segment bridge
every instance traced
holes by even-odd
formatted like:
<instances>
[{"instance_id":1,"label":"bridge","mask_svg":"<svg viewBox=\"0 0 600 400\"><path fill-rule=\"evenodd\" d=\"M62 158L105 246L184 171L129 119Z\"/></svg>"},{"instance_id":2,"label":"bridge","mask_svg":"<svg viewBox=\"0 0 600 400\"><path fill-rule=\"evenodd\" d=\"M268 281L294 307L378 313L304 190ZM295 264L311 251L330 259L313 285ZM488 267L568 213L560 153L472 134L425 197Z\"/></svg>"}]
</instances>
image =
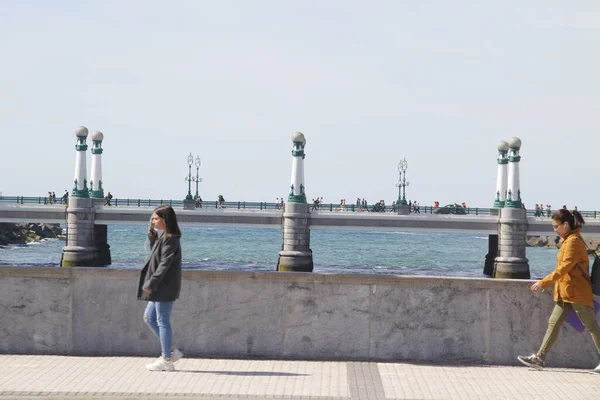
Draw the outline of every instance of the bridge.
<instances>
[{"instance_id":1,"label":"bridge","mask_svg":"<svg viewBox=\"0 0 600 400\"><path fill-rule=\"evenodd\" d=\"M371 230L381 230L415 232L445 232L491 234L498 234L499 216L489 214L494 209L469 209L469 213L464 215L451 215L433 214L430 209L420 214L399 215L391 212L356 212L338 210L326 206L311 212L310 229ZM271 227L282 226L283 210L278 209L275 203L228 202L221 208L212 206L190 210L178 209L177 214L179 223L186 226L221 225L244 227ZM0 222L30 222L67 224L66 204L37 204L0 201ZM130 225L146 225L153 209L161 203L167 204L171 201L155 200L147 200L146 204L130 201L131 205L105 206L99 203L95 207L95 225L125 224ZM527 235L532 236L554 236L550 218L527 216ZM592 212L587 212L588 217L585 228L585 235L600 236L600 219L594 220Z\"/></svg>"},{"instance_id":2,"label":"bridge","mask_svg":"<svg viewBox=\"0 0 600 400\"><path fill-rule=\"evenodd\" d=\"M184 200L175 202L134 199L113 199L109 196L105 205L101 163L103 134L99 132L92 132L92 172L88 181L86 159L88 129L80 125L76 130L76 160L74 186L67 204L53 204L49 198L26 199L22 197L8 198L0 197L0 222L66 222L68 233L61 263L62 267L111 265L109 246L107 242L107 224L147 224L153 208L161 204L168 204L178 210L178 220L184 225L224 225L260 227L279 226L283 232L282 245L277 264L277 271L313 271L313 258L310 246L310 229L345 229L452 232L470 232L490 235L489 250L485 263L485 273L497 278L530 278L529 265L525 253L527 235L556 236L549 220L550 209L543 218L537 210L533 215L523 208L519 175L521 139L515 137L498 143L496 194L493 209L465 209L452 206L433 210L423 206L423 213L413 214L405 196L405 160L399 164L399 169L404 175L398 182L399 198L390 208L379 203L363 209L358 205L325 205L316 208L307 202L304 174L304 165L306 140L302 132L292 133L292 169L290 191L285 204L237 202L237 208L221 199L213 204L204 202L204 209L193 199L198 198L198 164L196 178L192 179L191 168L194 161L191 153L188 159L188 193ZM584 213L589 222L584 230L587 235L600 235L600 225L593 211L594 220ZM192 196L191 181L196 182L196 196ZM440 211L452 212L448 216Z\"/></svg>"}]
</instances>

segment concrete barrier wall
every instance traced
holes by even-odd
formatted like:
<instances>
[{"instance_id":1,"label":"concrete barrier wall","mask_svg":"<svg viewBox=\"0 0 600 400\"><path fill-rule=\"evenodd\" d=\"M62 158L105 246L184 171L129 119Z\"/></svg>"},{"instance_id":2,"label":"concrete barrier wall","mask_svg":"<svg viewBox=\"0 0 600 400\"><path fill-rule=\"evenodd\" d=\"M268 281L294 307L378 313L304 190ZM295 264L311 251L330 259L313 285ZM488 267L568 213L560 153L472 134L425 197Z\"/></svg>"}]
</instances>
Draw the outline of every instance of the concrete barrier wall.
<instances>
[{"instance_id":1,"label":"concrete barrier wall","mask_svg":"<svg viewBox=\"0 0 600 400\"><path fill-rule=\"evenodd\" d=\"M190 356L347 360L406 360L457 363L516 364L516 356L537 350L544 334L553 303L549 293L531 293L528 289L530 281L457 278L363 275L334 275L307 273L276 273L184 271L182 293L174 308L173 321L175 342ZM159 355L159 345L143 321L142 316L146 303L135 299L139 271L87 268L0 268L0 353L24 354L115 355ZM579 333L566 324L548 360L552 366L573 367L594 367L598 362L598 357L588 333Z\"/></svg>"}]
</instances>

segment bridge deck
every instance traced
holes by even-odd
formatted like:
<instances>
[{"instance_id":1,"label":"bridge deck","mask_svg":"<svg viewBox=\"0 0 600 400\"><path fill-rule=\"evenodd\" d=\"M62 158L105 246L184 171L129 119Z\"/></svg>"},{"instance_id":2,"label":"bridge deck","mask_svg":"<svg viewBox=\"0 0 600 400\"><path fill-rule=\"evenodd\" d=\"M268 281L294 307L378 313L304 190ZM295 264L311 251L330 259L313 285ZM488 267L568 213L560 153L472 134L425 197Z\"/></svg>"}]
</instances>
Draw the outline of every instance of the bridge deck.
<instances>
[{"instance_id":1,"label":"bridge deck","mask_svg":"<svg viewBox=\"0 0 600 400\"><path fill-rule=\"evenodd\" d=\"M397 215L393 213L312 211L311 229L374 230L450 232L492 234L497 233L498 216L485 215L455 215L421 214ZM212 225L223 225L243 227L270 227L281 226L283 214L282 210L232 209L199 208L194 210L176 210L180 224L189 226ZM19 222L56 223L66 224L66 209L65 205L0 204L0 222ZM146 225L154 207L96 206L95 224L115 224ZM554 236L549 217L528 217L529 225L528 234ZM585 234L600 236L600 222L589 218L585 228Z\"/></svg>"}]
</instances>

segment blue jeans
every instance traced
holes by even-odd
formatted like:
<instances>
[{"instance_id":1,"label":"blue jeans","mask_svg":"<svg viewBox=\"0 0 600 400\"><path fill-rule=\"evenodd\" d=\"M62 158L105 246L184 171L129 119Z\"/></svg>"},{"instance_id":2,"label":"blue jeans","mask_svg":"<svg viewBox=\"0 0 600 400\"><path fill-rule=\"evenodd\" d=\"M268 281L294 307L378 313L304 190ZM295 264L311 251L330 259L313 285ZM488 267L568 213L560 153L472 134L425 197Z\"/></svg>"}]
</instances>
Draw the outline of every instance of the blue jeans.
<instances>
[{"instance_id":1,"label":"blue jeans","mask_svg":"<svg viewBox=\"0 0 600 400\"><path fill-rule=\"evenodd\" d=\"M153 302L149 301L144 314L144 320L158 339L160 340L162 356L166 358L171 358L172 332L170 317L174 302Z\"/></svg>"}]
</instances>

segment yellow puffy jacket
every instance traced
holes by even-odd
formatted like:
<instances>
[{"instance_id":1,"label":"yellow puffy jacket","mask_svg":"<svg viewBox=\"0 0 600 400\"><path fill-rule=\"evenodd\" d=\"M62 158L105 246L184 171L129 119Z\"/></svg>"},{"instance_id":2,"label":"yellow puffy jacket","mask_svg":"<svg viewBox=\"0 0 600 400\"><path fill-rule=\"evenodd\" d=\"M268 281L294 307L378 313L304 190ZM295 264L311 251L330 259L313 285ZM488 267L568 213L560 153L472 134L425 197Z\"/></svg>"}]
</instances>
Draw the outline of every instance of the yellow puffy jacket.
<instances>
[{"instance_id":1,"label":"yellow puffy jacket","mask_svg":"<svg viewBox=\"0 0 600 400\"><path fill-rule=\"evenodd\" d=\"M557 265L555 270L540 281L542 289L552 286L554 283L554 302L560 302L575 303L593 307L593 296L591 286L589 282L589 260L585 243L580 234L580 229L575 229L570 232L568 236L564 239L557 256ZM577 263L581 268L577 268Z\"/></svg>"}]
</instances>

